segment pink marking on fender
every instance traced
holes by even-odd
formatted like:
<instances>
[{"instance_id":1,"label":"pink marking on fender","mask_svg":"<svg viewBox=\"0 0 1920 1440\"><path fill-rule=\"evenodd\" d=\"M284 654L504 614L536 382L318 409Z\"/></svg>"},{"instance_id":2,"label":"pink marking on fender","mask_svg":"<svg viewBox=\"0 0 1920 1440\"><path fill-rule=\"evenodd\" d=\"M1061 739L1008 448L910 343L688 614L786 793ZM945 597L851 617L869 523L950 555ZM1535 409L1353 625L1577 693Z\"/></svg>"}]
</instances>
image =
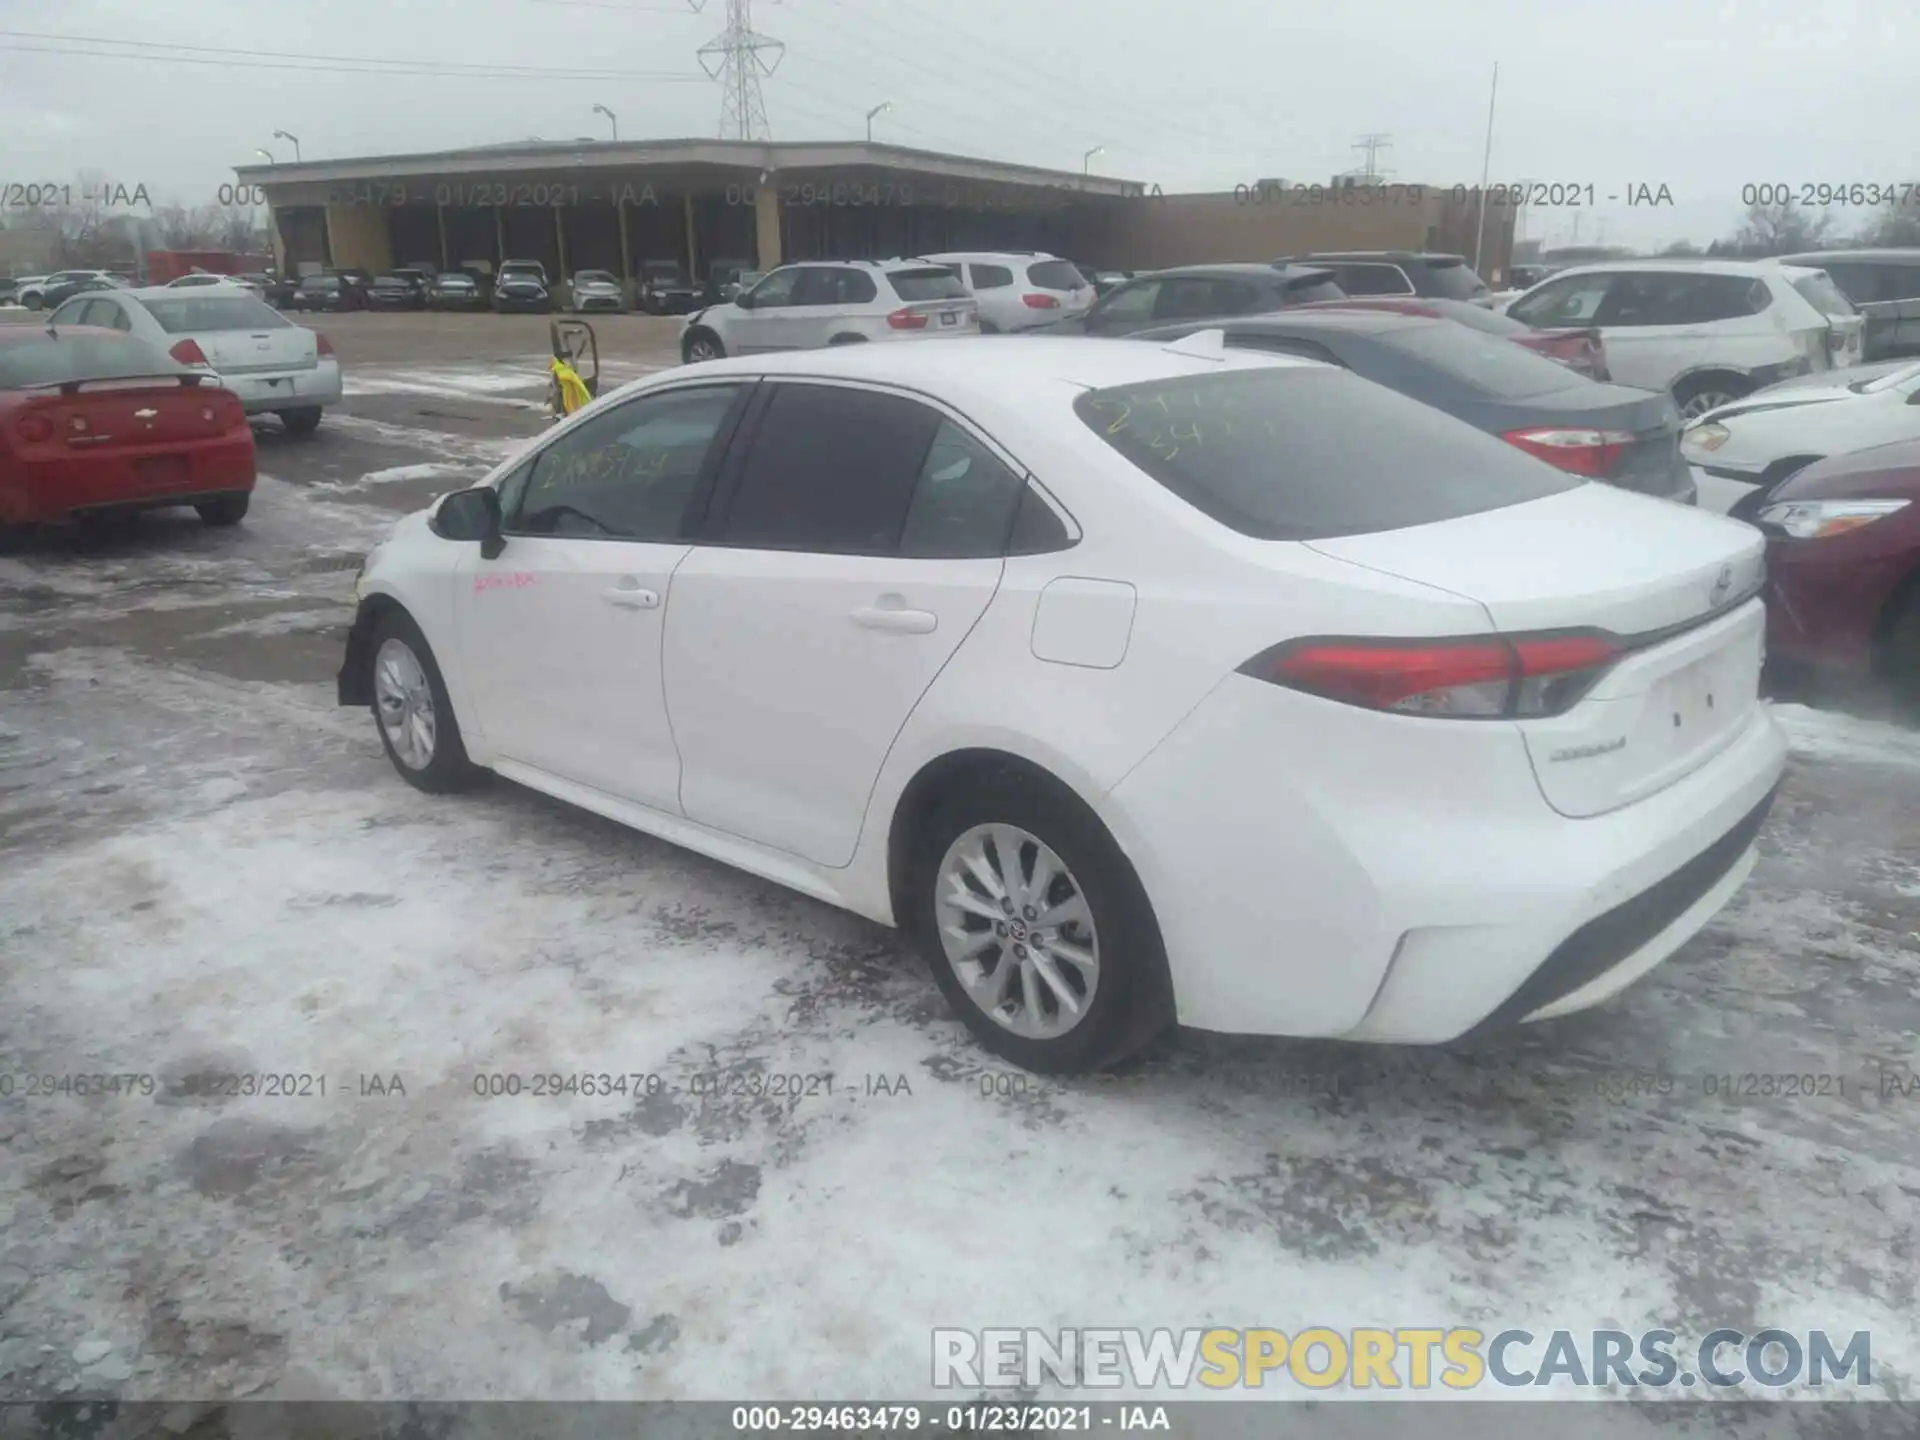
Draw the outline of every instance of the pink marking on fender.
<instances>
[{"instance_id":1,"label":"pink marking on fender","mask_svg":"<svg viewBox=\"0 0 1920 1440\"><path fill-rule=\"evenodd\" d=\"M529 572L510 572L499 574L476 575L474 579L474 594L491 589L522 588L535 584L538 576Z\"/></svg>"}]
</instances>

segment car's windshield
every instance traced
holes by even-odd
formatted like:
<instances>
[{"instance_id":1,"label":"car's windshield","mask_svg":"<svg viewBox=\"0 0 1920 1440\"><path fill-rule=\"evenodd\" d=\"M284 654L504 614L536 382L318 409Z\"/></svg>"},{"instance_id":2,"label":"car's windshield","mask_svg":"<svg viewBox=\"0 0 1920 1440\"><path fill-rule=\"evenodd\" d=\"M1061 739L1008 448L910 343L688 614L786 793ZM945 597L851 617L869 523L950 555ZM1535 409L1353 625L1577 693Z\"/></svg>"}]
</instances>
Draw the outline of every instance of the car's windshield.
<instances>
[{"instance_id":1,"label":"car's windshield","mask_svg":"<svg viewBox=\"0 0 1920 1440\"><path fill-rule=\"evenodd\" d=\"M616 285L620 283L608 271L581 271L577 277L582 283L611 285Z\"/></svg>"}]
</instances>

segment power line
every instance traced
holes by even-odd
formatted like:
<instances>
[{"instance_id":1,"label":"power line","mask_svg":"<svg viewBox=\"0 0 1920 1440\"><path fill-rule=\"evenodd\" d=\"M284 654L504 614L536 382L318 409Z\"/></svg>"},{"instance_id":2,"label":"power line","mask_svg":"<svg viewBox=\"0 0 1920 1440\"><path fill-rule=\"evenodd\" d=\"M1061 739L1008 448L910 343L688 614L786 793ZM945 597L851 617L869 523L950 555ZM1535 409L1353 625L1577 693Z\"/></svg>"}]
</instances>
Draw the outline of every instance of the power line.
<instances>
[{"instance_id":1,"label":"power line","mask_svg":"<svg viewBox=\"0 0 1920 1440\"><path fill-rule=\"evenodd\" d=\"M672 83L697 83L700 77L677 72L604 69L574 69L471 62L436 62L431 65L366 56L321 55L116 39L103 37L0 30L7 40L64 41L96 46L116 46L118 50L83 50L52 46L31 46L0 42L0 49L109 58L163 60L175 63L229 64L265 68L331 70L339 66L357 67L343 73L379 73L481 78L632 79ZM200 60L199 55L231 58ZM185 54L154 54L173 51L192 52ZM271 64L267 61L296 62L289 64ZM312 61L336 63L314 65Z\"/></svg>"}]
</instances>

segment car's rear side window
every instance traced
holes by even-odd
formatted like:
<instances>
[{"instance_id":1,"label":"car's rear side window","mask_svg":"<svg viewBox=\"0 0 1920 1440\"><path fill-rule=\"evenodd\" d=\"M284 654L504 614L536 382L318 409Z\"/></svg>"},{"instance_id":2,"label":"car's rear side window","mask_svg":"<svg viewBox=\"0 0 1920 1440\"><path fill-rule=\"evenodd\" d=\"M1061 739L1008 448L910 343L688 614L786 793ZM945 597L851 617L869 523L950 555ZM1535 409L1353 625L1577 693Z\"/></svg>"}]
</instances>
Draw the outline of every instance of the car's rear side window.
<instances>
[{"instance_id":1,"label":"car's rear side window","mask_svg":"<svg viewBox=\"0 0 1920 1440\"><path fill-rule=\"evenodd\" d=\"M79 380L178 375L190 372L150 343L128 336L67 335L56 339L41 332L32 337L0 344L0 389L59 384Z\"/></svg>"},{"instance_id":2,"label":"car's rear side window","mask_svg":"<svg viewBox=\"0 0 1920 1440\"><path fill-rule=\"evenodd\" d=\"M1478 274L1463 260L1451 259L1439 259L1426 261L1427 293L1440 298L1468 300L1490 293L1488 287Z\"/></svg>"},{"instance_id":3,"label":"car's rear side window","mask_svg":"<svg viewBox=\"0 0 1920 1440\"><path fill-rule=\"evenodd\" d=\"M723 543L743 547L855 554L892 554L900 541L910 503L942 416L907 398L842 386L787 383L776 388L762 416L736 484L719 537Z\"/></svg>"},{"instance_id":4,"label":"car's rear side window","mask_svg":"<svg viewBox=\"0 0 1920 1440\"><path fill-rule=\"evenodd\" d=\"M898 270L887 273L887 278L900 299L909 303L970 298L970 293L951 269L929 267L924 269Z\"/></svg>"},{"instance_id":5,"label":"car's rear side window","mask_svg":"<svg viewBox=\"0 0 1920 1440\"><path fill-rule=\"evenodd\" d=\"M1079 419L1143 472L1222 525L1261 540L1306 540L1376 532L1432 523L1544 498L1583 483L1430 407L1331 368L1278 366L1142 383L1088 392L1074 402Z\"/></svg>"},{"instance_id":6,"label":"car's rear side window","mask_svg":"<svg viewBox=\"0 0 1920 1440\"><path fill-rule=\"evenodd\" d=\"M291 323L261 300L250 295L210 295L189 293L178 298L153 298L141 302L163 329L171 334L190 334L222 331L285 328ZM405 283L385 276L395 284Z\"/></svg>"},{"instance_id":7,"label":"car's rear side window","mask_svg":"<svg viewBox=\"0 0 1920 1440\"><path fill-rule=\"evenodd\" d=\"M1044 260L1030 264L1027 268L1027 277L1030 284L1041 288L1068 291L1085 287L1088 283L1077 267L1069 262L1061 260Z\"/></svg>"},{"instance_id":8,"label":"car's rear side window","mask_svg":"<svg viewBox=\"0 0 1920 1440\"><path fill-rule=\"evenodd\" d=\"M1836 318L1849 318L1859 313L1825 271L1798 277L1792 281L1793 288L1824 316Z\"/></svg>"}]
</instances>

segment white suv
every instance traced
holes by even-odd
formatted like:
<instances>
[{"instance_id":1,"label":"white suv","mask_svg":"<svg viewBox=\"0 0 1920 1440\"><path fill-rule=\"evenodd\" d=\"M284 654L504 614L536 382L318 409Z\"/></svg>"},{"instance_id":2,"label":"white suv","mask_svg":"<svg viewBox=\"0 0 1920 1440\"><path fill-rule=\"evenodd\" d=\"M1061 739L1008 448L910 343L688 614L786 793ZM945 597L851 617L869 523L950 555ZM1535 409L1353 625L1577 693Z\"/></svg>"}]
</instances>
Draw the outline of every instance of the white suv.
<instances>
[{"instance_id":1,"label":"white suv","mask_svg":"<svg viewBox=\"0 0 1920 1440\"><path fill-rule=\"evenodd\" d=\"M1605 263L1561 270L1511 303L1505 313L1537 329L1599 328L1614 382L1670 393L1688 420L1779 380L1859 363L1864 320L1822 270L1770 261L1665 260Z\"/></svg>"},{"instance_id":2,"label":"white suv","mask_svg":"<svg viewBox=\"0 0 1920 1440\"><path fill-rule=\"evenodd\" d=\"M693 312L682 325L682 358L690 363L737 355L817 348L848 343L980 334L978 307L951 270L919 259L882 261L808 262L778 267L733 300Z\"/></svg>"},{"instance_id":3,"label":"white suv","mask_svg":"<svg viewBox=\"0 0 1920 1440\"><path fill-rule=\"evenodd\" d=\"M1013 332L1050 325L1063 319L1081 316L1094 305L1096 290L1074 263L1040 252L1014 253L980 252L931 255L923 258L948 267L961 277L980 307L980 328L984 333Z\"/></svg>"}]
</instances>

